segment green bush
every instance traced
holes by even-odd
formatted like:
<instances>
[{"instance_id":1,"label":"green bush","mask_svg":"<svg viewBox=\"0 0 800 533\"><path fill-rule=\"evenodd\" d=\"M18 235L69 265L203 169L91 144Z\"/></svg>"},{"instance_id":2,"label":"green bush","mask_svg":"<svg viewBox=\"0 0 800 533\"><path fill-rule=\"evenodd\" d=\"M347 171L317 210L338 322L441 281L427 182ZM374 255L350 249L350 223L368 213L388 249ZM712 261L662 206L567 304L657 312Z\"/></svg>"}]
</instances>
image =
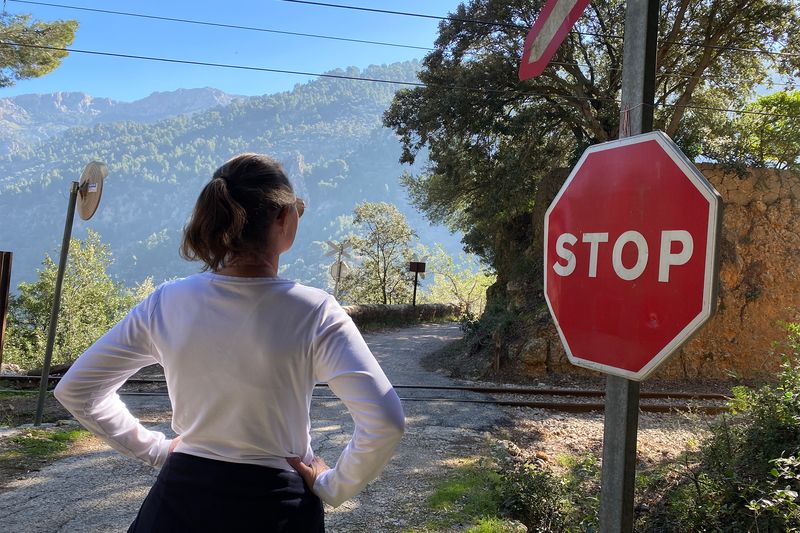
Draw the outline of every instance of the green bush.
<instances>
[{"instance_id":1,"label":"green bush","mask_svg":"<svg viewBox=\"0 0 800 533\"><path fill-rule=\"evenodd\" d=\"M72 239L63 281L60 310L52 360L53 364L71 363L98 338L108 330L127 313L129 309L153 290L152 279L147 280L131 291L115 280L106 272L114 261L110 247L103 243L99 234L89 230L86 240ZM40 368L43 364L58 266L50 257L46 255L36 281L19 283L18 293L10 298L7 337L3 361L18 365L25 369Z\"/></svg>"},{"instance_id":2,"label":"green bush","mask_svg":"<svg viewBox=\"0 0 800 533\"><path fill-rule=\"evenodd\" d=\"M790 457L783 457L770 461L774 466L769 473L771 477L767 483L768 489L763 497L748 504L748 508L754 513L757 518L762 516L769 517L774 516L778 517L778 523L789 529L796 530L800 524L800 501L797 496L800 491L800 453Z\"/></svg>"},{"instance_id":3,"label":"green bush","mask_svg":"<svg viewBox=\"0 0 800 533\"><path fill-rule=\"evenodd\" d=\"M501 491L503 506L510 515L524 524L529 531L544 532L558 532L566 530L566 522L567 516L565 510L567 499L565 480L560 479L549 470L529 462L512 461L501 473L502 478Z\"/></svg>"},{"instance_id":4,"label":"green bush","mask_svg":"<svg viewBox=\"0 0 800 533\"><path fill-rule=\"evenodd\" d=\"M504 461L505 466L500 473L501 481L499 485L505 514L521 522L531 531L541 532L570 531L596 531L598 526L600 471L600 462L592 453L579 457L568 455L560 456L558 461L564 473L558 474L546 466L533 462L509 458Z\"/></svg>"},{"instance_id":5,"label":"green bush","mask_svg":"<svg viewBox=\"0 0 800 533\"><path fill-rule=\"evenodd\" d=\"M656 513L646 529L653 530L712 531L800 531L800 508L797 501L800 488L800 356L800 327L793 323L789 328L788 352L785 356L776 384L763 386L757 389L737 387L729 404L732 414L721 417L711 425L711 435L696 452L687 453L684 457L683 479L662 500L662 512Z\"/></svg>"},{"instance_id":6,"label":"green bush","mask_svg":"<svg viewBox=\"0 0 800 533\"><path fill-rule=\"evenodd\" d=\"M598 459L590 454L582 457L564 456L558 459L565 474L559 476L547 466L508 455L501 446L495 448L492 460L465 461L463 465L454 468L448 476L440 482L427 502L433 513L425 531L452 531L459 525L470 525L468 532L495 532L518 531L524 526L532 532L596 531L600 472Z\"/></svg>"}]
</instances>

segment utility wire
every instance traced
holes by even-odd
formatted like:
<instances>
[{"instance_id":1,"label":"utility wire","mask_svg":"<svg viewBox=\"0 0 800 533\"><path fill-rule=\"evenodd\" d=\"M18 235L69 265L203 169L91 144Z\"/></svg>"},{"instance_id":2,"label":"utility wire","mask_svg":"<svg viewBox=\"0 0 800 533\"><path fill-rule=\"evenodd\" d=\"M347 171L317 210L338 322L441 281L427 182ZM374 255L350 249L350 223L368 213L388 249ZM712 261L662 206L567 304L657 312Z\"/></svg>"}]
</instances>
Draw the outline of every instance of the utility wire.
<instances>
[{"instance_id":1,"label":"utility wire","mask_svg":"<svg viewBox=\"0 0 800 533\"><path fill-rule=\"evenodd\" d=\"M428 19L453 21L500 27L510 29L514 29L527 32L531 27L519 24L487 21L449 16L443 16L399 11L387 10L348 5L305 0L280 0L285 2L323 7L329 7L385 14L415 17ZM569 33L574 33L583 35L619 39L624 38L618 35L587 32L573 30Z\"/></svg>"},{"instance_id":2,"label":"utility wire","mask_svg":"<svg viewBox=\"0 0 800 533\"><path fill-rule=\"evenodd\" d=\"M767 116L777 118L783 118L800 119L800 114L784 114L772 113L764 111L742 110L731 109L709 106L681 104L658 103L660 104L653 104L653 107L664 107L712 111L763 116Z\"/></svg>"},{"instance_id":3,"label":"utility wire","mask_svg":"<svg viewBox=\"0 0 800 533\"><path fill-rule=\"evenodd\" d=\"M602 101L620 103L618 99L601 97L587 97L559 94L485 88L449 85L427 84L420 82L384 79L359 76L351 76L328 73L319 73L262 67L198 61L108 52L22 43L0 40L0 45L69 52L100 56L199 66L203 66L241 70L317 77L418 87L440 88L450 90L459 90L491 94L499 94L540 97L547 98L561 98L569 100ZM662 103L654 106L706 110L744 114L748 114L786 118L797 118L799 115L790 115L744 110L688 105L670 104Z\"/></svg>"},{"instance_id":4,"label":"utility wire","mask_svg":"<svg viewBox=\"0 0 800 533\"><path fill-rule=\"evenodd\" d=\"M286 74L347 80L360 81L416 87L426 87L487 93L488 94L511 94L523 96L534 96L554 98L562 98L574 100L601 101L611 101L619 103L619 101L611 98L595 97L586 97L547 93L497 89L464 86L427 84L420 82L407 81L344 75L328 73L319 73L261 67L177 59L160 57L108 52L42 45L38 45L0 40L0 45L59 51L109 57L131 59L178 64L182 64L252 71Z\"/></svg>"},{"instance_id":5,"label":"utility wire","mask_svg":"<svg viewBox=\"0 0 800 533\"><path fill-rule=\"evenodd\" d=\"M739 47L688 42L686 41L677 41L665 40L659 42L663 43L674 44L687 47L697 47L744 53L768 55L772 56L794 58L800 58L800 54L794 53L779 52L756 49L751 49Z\"/></svg>"},{"instance_id":6,"label":"utility wire","mask_svg":"<svg viewBox=\"0 0 800 533\"><path fill-rule=\"evenodd\" d=\"M406 16L436 20L446 20L471 23L485 25L524 30L529 30L528 26L508 23L485 21L448 16L442 16L409 12L388 10L349 5L328 3L315 1L297 0L281 0L285 2L323 7L329 7L368 12L386 14Z\"/></svg>"},{"instance_id":7,"label":"utility wire","mask_svg":"<svg viewBox=\"0 0 800 533\"><path fill-rule=\"evenodd\" d=\"M317 34L306 33L221 23L188 19L109 10L29 0L5 0L10 2L75 10L156 20L197 25L252 31L331 40L383 46L431 51L436 48L380 41L376 41ZM706 76L699 76L674 72L662 72L662 76L704 79L722 79ZM549 65L570 66L576 65L581 67L592 68L588 65L580 63L566 63L551 61ZM787 86L793 86L793 83L787 83L775 82L774 85ZM610 67L610 70L620 71L622 68ZM362 9L381 12L387 10L376 10L369 8ZM474 22L468 19L456 19L470 22ZM318 2L311 2L312 5L322 4ZM447 17L436 17L442 19L447 19ZM387 11L393 14L399 12Z\"/></svg>"},{"instance_id":8,"label":"utility wire","mask_svg":"<svg viewBox=\"0 0 800 533\"><path fill-rule=\"evenodd\" d=\"M387 10L340 4L306 0L280 0L286 2L316 6L338 8L387 14L443 20L448 20L509 28L514 28L528 31L528 26L507 23L484 21L455 17L436 16L432 15L408 12ZM751 53L781 57L799 58L800 54L770 51L758 49L752 49L719 45L715 45L685 41L678 41L666 40L659 43L675 44L688 47L698 47L745 53ZM625 39L620 35L585 32L574 30L570 33L616 39Z\"/></svg>"},{"instance_id":9,"label":"utility wire","mask_svg":"<svg viewBox=\"0 0 800 533\"><path fill-rule=\"evenodd\" d=\"M382 83L416 86L425 86L422 82L401 81L323 73L318 73L242 65L196 61L160 57L118 53L43 45L38 45L0 40L0 45L68 52L100 56L142 60L150 61L192 65L266 72L339 79L344 79Z\"/></svg>"},{"instance_id":10,"label":"utility wire","mask_svg":"<svg viewBox=\"0 0 800 533\"><path fill-rule=\"evenodd\" d=\"M269 33L324 39L356 43L423 50L432 50L428 47L418 46L395 43L359 39L317 34L287 31L266 28L219 23L197 20L144 14L83 7L63 4L41 2L29 0L5 0L14 3L35 5L98 13L124 16L181 23L215 27Z\"/></svg>"}]
</instances>

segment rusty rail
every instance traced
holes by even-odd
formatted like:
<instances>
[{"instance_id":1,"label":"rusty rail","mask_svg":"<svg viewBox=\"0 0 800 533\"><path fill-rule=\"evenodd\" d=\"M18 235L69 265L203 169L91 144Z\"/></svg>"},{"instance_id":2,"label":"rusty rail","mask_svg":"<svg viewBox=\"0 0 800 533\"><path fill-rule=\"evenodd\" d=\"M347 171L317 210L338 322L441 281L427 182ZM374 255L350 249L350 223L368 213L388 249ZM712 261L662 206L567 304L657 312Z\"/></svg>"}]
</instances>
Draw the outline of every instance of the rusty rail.
<instances>
[{"instance_id":1,"label":"rusty rail","mask_svg":"<svg viewBox=\"0 0 800 533\"><path fill-rule=\"evenodd\" d=\"M605 408L604 403L594 402L521 401L517 400L489 399L444 398L440 397L399 397L402 402L456 403L484 404L513 407L534 408L574 413L603 412ZM728 408L724 406L690 405L685 403L657 404L650 404L642 403L639 407L642 412L658 413L681 412L689 411L707 414L716 414L727 412ZM162 391L150 392L131 392L119 391L119 396L166 396L167 392ZM338 397L326 395L313 395L311 400L341 401Z\"/></svg>"},{"instance_id":2,"label":"rusty rail","mask_svg":"<svg viewBox=\"0 0 800 533\"><path fill-rule=\"evenodd\" d=\"M451 403L465 403L495 405L500 406L543 409L574 413L603 412L605 407L603 401L569 401L569 398L603 398L605 393L601 390L571 389L557 389L522 387L479 386L457 385L425 385L400 384L393 386L400 391L408 391L412 390L466 392L499 395L540 396L536 399L472 398L456 398L424 396L409 397L405 395L401 396L401 400L407 402ZM678 402L660 403L643 403L639 406L642 412L662 413L680 411L691 411L709 414L716 414L728 411L724 405L707 405L688 403L692 400L700 402L724 402L730 398L722 394L666 391L642 393L642 398L652 400L683 400ZM41 376L0 376L0 381L16 382L23 386L32 386L40 382ZM118 393L122 396L167 396L166 390L148 391L128 391L122 390ZM165 385L164 378L133 378L126 381L128 385L146 384L153 385ZM312 398L318 401L340 401L333 395L315 393ZM47 380L51 385L61 378L52 376ZM317 390L328 388L326 384L319 384ZM559 400L551 400L547 398L562 398Z\"/></svg>"},{"instance_id":3,"label":"rusty rail","mask_svg":"<svg viewBox=\"0 0 800 533\"><path fill-rule=\"evenodd\" d=\"M473 392L488 394L507 394L557 396L590 397L604 397L605 393L603 390L589 389L563 389L523 387L474 386L464 385L430 385L394 384L394 389L414 389ZM727 401L731 398L723 394L713 393L701 393L674 391L654 392L642 392L640 397L648 399L686 399ZM41 376L0 375L0 381L4 380L28 383L39 383ZM165 384L166 380L162 378L129 378L125 384ZM62 378L56 376L49 376L48 383L54 383ZM328 384L322 383L316 386L326 388Z\"/></svg>"}]
</instances>

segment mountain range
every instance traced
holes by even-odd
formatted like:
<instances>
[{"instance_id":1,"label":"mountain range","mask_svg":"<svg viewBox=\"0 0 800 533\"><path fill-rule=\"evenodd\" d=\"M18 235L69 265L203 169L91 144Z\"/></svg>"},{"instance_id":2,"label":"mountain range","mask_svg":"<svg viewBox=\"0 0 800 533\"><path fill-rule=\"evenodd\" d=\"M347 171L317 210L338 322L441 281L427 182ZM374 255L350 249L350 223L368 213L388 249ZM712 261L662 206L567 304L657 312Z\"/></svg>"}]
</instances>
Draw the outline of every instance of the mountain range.
<instances>
[{"instance_id":1,"label":"mountain range","mask_svg":"<svg viewBox=\"0 0 800 533\"><path fill-rule=\"evenodd\" d=\"M236 153L251 151L267 153L283 163L298 194L308 205L295 246L283 258L282 276L323 288L327 286L329 260L321 243L329 239L340 239L353 229L349 217L358 201L385 201L398 205L425 244L442 243L451 254L460 251L459 237L440 226L432 226L408 204L407 195L397 179L404 171L419 172L426 165L424 156L412 167L399 165L400 145L396 135L382 125L381 119L398 86L321 77L281 93L250 97L229 95L214 89L185 89L169 93L157 93L136 102L124 103L77 93L61 93L0 99L1 142L0 147L0 249L15 252L12 285L34 279L45 253L57 258L63 228L70 182L77 179L85 165L94 159L107 163L109 171L100 206L94 218L87 222L76 218L73 236L82 237L90 226L112 247L116 261L111 273L128 285L152 275L158 281L197 271L198 265L185 262L177 254L182 228L203 185L219 165ZM415 81L419 63L407 62L358 69L354 67L333 71L338 75Z\"/></svg>"},{"instance_id":2,"label":"mountain range","mask_svg":"<svg viewBox=\"0 0 800 533\"><path fill-rule=\"evenodd\" d=\"M129 120L137 122L151 123L173 116L201 112L214 107L227 105L240 97L228 94L213 88L181 89L170 92L157 92L135 102L121 102L106 98L96 98L82 92L62 92L47 94L30 94L0 99L0 153L12 153L24 146L40 142L60 134L73 127L88 127L96 124Z\"/></svg>"}]
</instances>

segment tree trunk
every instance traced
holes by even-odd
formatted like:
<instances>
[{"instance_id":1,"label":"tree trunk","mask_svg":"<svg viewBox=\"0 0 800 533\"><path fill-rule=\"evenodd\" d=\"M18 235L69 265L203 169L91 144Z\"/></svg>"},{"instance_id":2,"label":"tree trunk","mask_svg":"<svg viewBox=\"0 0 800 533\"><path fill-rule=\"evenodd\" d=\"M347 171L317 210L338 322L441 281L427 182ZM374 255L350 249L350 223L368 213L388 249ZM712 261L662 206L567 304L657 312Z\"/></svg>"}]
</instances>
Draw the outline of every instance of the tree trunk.
<instances>
[{"instance_id":1,"label":"tree trunk","mask_svg":"<svg viewBox=\"0 0 800 533\"><path fill-rule=\"evenodd\" d=\"M533 306L538 305L539 301L543 296L543 268L544 214L555 197L569 174L569 169L560 168L552 171L543 176L540 180L535 194L533 210L530 214L530 231L524 232L524 241L514 241L504 228L499 228L496 237L499 242L505 242L503 247L510 250L514 250L514 261L497 261L497 281L487 291L487 297L486 308L495 307L501 307L505 308L508 301L508 294L507 287L510 282L520 282L524 285L534 287L536 292L535 301L529 302ZM523 272L515 271L511 267L519 262L520 257L519 250L524 250L531 268Z\"/></svg>"}]
</instances>

